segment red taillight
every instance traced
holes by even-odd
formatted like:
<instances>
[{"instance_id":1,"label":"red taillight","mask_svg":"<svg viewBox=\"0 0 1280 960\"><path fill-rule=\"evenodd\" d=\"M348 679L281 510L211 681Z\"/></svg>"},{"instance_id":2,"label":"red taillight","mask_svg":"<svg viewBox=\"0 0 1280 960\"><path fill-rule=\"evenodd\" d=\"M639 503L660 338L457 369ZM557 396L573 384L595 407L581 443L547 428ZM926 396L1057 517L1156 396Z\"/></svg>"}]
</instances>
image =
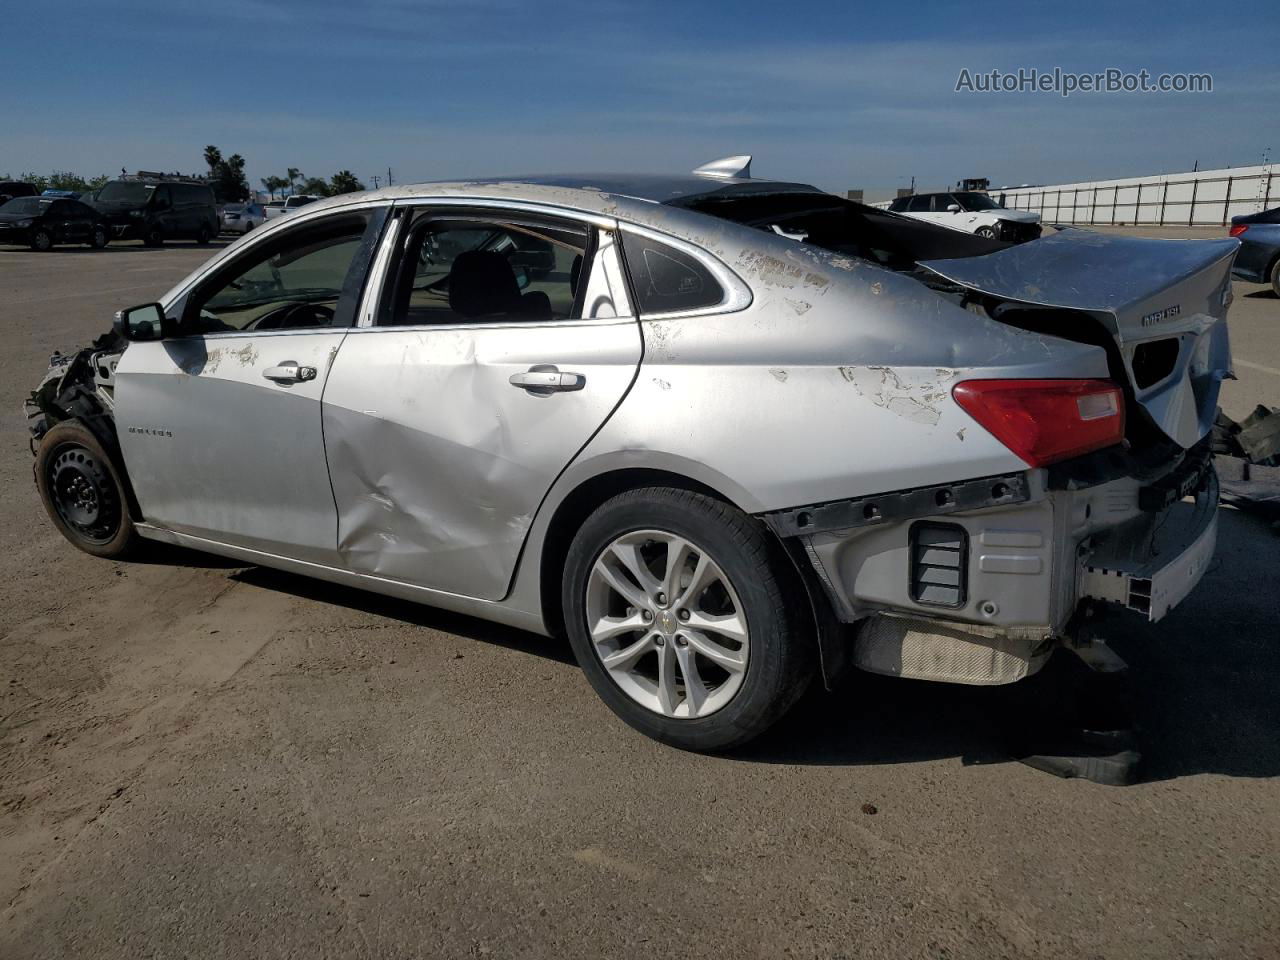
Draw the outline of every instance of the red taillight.
<instances>
[{"instance_id":1,"label":"red taillight","mask_svg":"<svg viewBox=\"0 0 1280 960\"><path fill-rule=\"evenodd\" d=\"M1231 227L1229 233L1230 237L1236 237L1245 233L1248 229L1248 224L1236 224Z\"/></svg>"},{"instance_id":2,"label":"red taillight","mask_svg":"<svg viewBox=\"0 0 1280 960\"><path fill-rule=\"evenodd\" d=\"M1122 391L1109 380L971 380L955 385L953 395L959 405L1014 453L1035 468L1119 443L1124 435L1124 403Z\"/></svg>"}]
</instances>

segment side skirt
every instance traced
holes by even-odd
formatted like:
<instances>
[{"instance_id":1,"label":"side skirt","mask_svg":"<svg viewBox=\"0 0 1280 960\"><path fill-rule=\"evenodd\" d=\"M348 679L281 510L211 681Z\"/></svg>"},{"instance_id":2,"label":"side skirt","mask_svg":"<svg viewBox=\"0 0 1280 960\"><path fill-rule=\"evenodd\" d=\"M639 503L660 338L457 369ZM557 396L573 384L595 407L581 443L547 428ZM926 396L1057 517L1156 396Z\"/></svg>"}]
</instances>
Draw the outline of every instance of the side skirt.
<instances>
[{"instance_id":1,"label":"side skirt","mask_svg":"<svg viewBox=\"0 0 1280 960\"><path fill-rule=\"evenodd\" d=\"M519 609L506 605L505 601L488 601L430 589L394 580L290 558L181 533L146 523L138 523L134 526L143 538L243 561L247 564L263 566L468 615L546 636L550 636L539 613Z\"/></svg>"}]
</instances>

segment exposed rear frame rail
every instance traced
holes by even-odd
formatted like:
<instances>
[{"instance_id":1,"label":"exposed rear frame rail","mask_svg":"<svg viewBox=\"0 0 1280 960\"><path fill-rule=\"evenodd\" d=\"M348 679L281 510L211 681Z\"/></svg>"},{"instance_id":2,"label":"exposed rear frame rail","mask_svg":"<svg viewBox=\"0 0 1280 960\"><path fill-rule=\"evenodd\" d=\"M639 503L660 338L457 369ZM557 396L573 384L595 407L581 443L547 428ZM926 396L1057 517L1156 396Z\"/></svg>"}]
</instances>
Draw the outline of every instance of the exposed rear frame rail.
<instances>
[{"instance_id":1,"label":"exposed rear frame rail","mask_svg":"<svg viewBox=\"0 0 1280 960\"><path fill-rule=\"evenodd\" d=\"M1016 473L853 498L763 513L761 517L779 537L808 536L821 533L851 529L991 507L1028 502L1031 498L1026 473Z\"/></svg>"}]
</instances>

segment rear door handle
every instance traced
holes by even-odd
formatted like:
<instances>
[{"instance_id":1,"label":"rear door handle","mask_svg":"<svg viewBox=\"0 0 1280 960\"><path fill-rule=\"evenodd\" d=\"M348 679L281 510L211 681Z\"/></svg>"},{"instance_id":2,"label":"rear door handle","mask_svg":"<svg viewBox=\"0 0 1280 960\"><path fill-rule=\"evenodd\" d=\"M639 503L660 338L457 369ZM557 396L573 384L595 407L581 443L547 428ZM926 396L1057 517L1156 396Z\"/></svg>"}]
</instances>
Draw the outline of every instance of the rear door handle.
<instances>
[{"instance_id":1,"label":"rear door handle","mask_svg":"<svg viewBox=\"0 0 1280 960\"><path fill-rule=\"evenodd\" d=\"M278 365L264 370L262 375L269 380L280 383L289 383L310 381L316 378L317 372L315 367L300 365L293 361L286 361Z\"/></svg>"},{"instance_id":2,"label":"rear door handle","mask_svg":"<svg viewBox=\"0 0 1280 960\"><path fill-rule=\"evenodd\" d=\"M585 376L577 373L559 371L553 367L549 369L532 369L528 371L511 375L508 382L512 385L535 393L565 392L581 390L585 385Z\"/></svg>"}]
</instances>

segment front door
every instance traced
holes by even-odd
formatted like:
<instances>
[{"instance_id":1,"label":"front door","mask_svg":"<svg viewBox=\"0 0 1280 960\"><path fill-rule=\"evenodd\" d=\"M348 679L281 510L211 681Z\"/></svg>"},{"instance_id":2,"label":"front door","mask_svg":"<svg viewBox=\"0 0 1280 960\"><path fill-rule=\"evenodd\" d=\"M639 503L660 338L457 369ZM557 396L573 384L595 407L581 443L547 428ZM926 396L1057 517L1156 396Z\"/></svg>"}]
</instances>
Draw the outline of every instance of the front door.
<instances>
[{"instance_id":1,"label":"front door","mask_svg":"<svg viewBox=\"0 0 1280 960\"><path fill-rule=\"evenodd\" d=\"M178 335L158 342L134 342L125 352L116 371L116 417L124 458L144 517L149 523L207 539L319 563L335 563L336 513L326 465L320 404L330 366L350 326L376 233L381 227L386 210L365 210L308 222L256 244L207 276L169 309L180 317Z\"/></svg>"},{"instance_id":2,"label":"front door","mask_svg":"<svg viewBox=\"0 0 1280 960\"><path fill-rule=\"evenodd\" d=\"M325 440L338 513L338 551L349 569L464 596L494 600L506 593L533 517L550 486L620 402L635 376L641 355L640 330L627 301L612 233L581 223L511 212L466 214L427 210L405 211L400 260L389 268L375 325L352 329L333 365L323 403Z\"/></svg>"}]
</instances>

